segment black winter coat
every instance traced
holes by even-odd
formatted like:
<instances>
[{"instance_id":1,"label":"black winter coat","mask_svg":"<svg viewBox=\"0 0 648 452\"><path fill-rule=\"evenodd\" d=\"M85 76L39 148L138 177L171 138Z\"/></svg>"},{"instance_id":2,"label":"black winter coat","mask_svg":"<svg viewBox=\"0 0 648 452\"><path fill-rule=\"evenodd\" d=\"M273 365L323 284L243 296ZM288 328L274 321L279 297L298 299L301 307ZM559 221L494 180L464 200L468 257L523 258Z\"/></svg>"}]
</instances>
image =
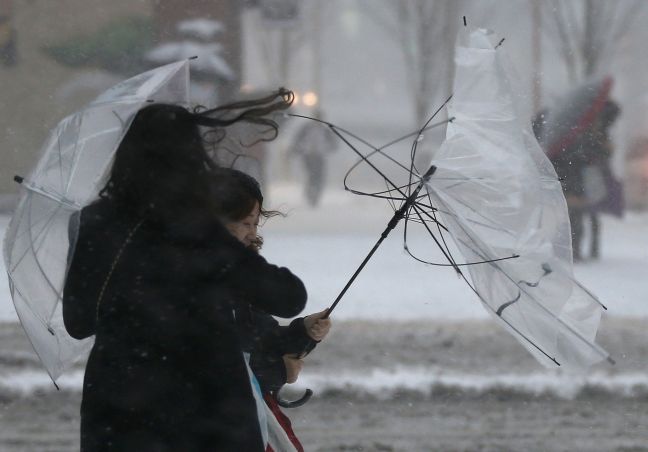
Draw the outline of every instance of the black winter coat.
<instances>
[{"instance_id":1,"label":"black winter coat","mask_svg":"<svg viewBox=\"0 0 648 452\"><path fill-rule=\"evenodd\" d=\"M217 222L194 218L167 225L146 220L136 229L140 219L121 215L109 201L102 200L81 210L78 239L70 263L63 296L64 322L70 335L79 339L95 334L95 342L86 365L81 412L81 451L238 451L263 451L255 405L232 311L241 303L281 317L292 317L302 310L306 301L306 291L301 281L288 270L271 265L255 252L246 249ZM132 239L124 246L131 231Z\"/></svg>"},{"instance_id":2,"label":"black winter coat","mask_svg":"<svg viewBox=\"0 0 648 452\"><path fill-rule=\"evenodd\" d=\"M237 308L236 315L243 350L250 354L250 367L258 381L263 393L280 390L287 381L286 369L283 359L283 355L300 355L308 353L314 349L317 343L307 334L303 318L294 319L288 326L281 326L273 317L250 306Z\"/></svg>"}]
</instances>

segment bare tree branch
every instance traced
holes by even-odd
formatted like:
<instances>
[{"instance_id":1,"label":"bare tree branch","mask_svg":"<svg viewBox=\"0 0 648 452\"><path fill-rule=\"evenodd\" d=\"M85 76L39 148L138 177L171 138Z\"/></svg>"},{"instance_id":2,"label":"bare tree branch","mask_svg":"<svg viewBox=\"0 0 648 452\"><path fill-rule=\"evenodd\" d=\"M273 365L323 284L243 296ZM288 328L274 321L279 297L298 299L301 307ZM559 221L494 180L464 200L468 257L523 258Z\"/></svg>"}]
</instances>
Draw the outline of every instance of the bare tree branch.
<instances>
[{"instance_id":1,"label":"bare tree branch","mask_svg":"<svg viewBox=\"0 0 648 452\"><path fill-rule=\"evenodd\" d=\"M376 10L383 9L388 12L386 18L391 18L392 26L384 26L385 30L396 29L396 33L392 34L397 40L403 56L405 73L408 83L410 97L417 124L424 122L434 100L434 94L442 89L444 96L450 83L446 78L452 76L452 59L455 38L460 22L460 17L450 17L456 13L463 2L459 0L385 0L380 4L385 8L378 8L375 1L371 4ZM373 14L371 18L380 17L381 21L386 17Z\"/></svg>"},{"instance_id":2,"label":"bare tree branch","mask_svg":"<svg viewBox=\"0 0 648 452\"><path fill-rule=\"evenodd\" d=\"M641 0L634 1L614 2L607 0L572 0L568 1L554 0L543 4L544 14L549 18L553 28L547 30L550 41L554 43L564 62L571 80L575 82L599 71L605 64L609 64L615 55L614 51L621 39L631 30L637 19L648 7L648 2Z\"/></svg>"}]
</instances>

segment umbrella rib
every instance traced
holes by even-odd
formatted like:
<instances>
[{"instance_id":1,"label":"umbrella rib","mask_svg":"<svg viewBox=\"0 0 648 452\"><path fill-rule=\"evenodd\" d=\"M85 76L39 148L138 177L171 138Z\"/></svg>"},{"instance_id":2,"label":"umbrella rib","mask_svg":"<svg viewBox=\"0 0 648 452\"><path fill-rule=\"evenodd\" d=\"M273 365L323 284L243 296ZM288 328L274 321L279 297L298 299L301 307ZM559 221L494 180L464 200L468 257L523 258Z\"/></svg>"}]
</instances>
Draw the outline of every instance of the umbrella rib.
<instances>
[{"instance_id":1,"label":"umbrella rib","mask_svg":"<svg viewBox=\"0 0 648 452\"><path fill-rule=\"evenodd\" d=\"M64 196L57 195L49 192L41 187L36 186L32 182L28 181L24 181L22 185L29 191L47 198L54 201L58 204L64 205L76 210L81 210L81 205L74 201Z\"/></svg>"},{"instance_id":2,"label":"umbrella rib","mask_svg":"<svg viewBox=\"0 0 648 452\"><path fill-rule=\"evenodd\" d=\"M516 327L505 318L500 316L496 316L507 325L517 334L546 357L558 366L562 366L555 358L550 355L530 338L528 337ZM481 302L486 309L494 314L496 314L495 310L486 301L479 292L472 284L463 273L460 273L460 276L469 287L475 294Z\"/></svg>"},{"instance_id":3,"label":"umbrella rib","mask_svg":"<svg viewBox=\"0 0 648 452\"><path fill-rule=\"evenodd\" d=\"M461 271L457 265L456 261L454 259L451 255L451 253L442 246L436 237L429 228L426 222L423 221L420 213L416 207L414 206L417 215L423 222L423 224L434 241L443 254L457 273L461 274ZM407 247L406 250L410 255L412 255Z\"/></svg>"},{"instance_id":4,"label":"umbrella rib","mask_svg":"<svg viewBox=\"0 0 648 452\"><path fill-rule=\"evenodd\" d=\"M84 121L86 109L84 109L82 114L77 116L79 120L78 130L76 135L76 139L73 148L72 146L73 152L73 158L74 162L79 153L79 146L81 131ZM72 172L68 180L65 193L67 194L76 173L76 169L78 165L74 164L76 165L72 165Z\"/></svg>"},{"instance_id":5,"label":"umbrella rib","mask_svg":"<svg viewBox=\"0 0 648 452\"><path fill-rule=\"evenodd\" d=\"M40 322L48 331L50 334L56 338L57 344L60 343L58 338L52 328L43 321L44 320L37 316L36 317ZM22 300L26 300L26 298L15 284L11 275L9 275L10 283L12 286L13 291L17 292ZM30 334L26 334L27 337L32 347L41 360L42 361L44 360L40 352L36 346ZM46 370L57 388L58 390L58 387L50 370L46 366ZM24 325L20 312L17 309L16 312L21 323ZM60 357L60 352L58 356Z\"/></svg>"},{"instance_id":6,"label":"umbrella rib","mask_svg":"<svg viewBox=\"0 0 648 452\"><path fill-rule=\"evenodd\" d=\"M607 311L609 309L598 299L599 298L595 295L584 286L577 280L575 278L571 277L570 279L580 288L584 291L593 299L605 310Z\"/></svg>"},{"instance_id":7,"label":"umbrella rib","mask_svg":"<svg viewBox=\"0 0 648 452\"><path fill-rule=\"evenodd\" d=\"M366 155L367 159L378 153L406 171L410 174L412 174L411 168L408 168L384 152L384 149L414 135L421 135L422 131L429 130L453 121L454 117L447 120L441 121L434 124L428 125L423 129L408 134L398 139L392 141L380 147L375 147L366 141L351 133L342 129L346 133L362 142L372 149L372 152ZM360 160L353 165L347 174L356 168L364 160Z\"/></svg>"},{"instance_id":8,"label":"umbrella rib","mask_svg":"<svg viewBox=\"0 0 648 452\"><path fill-rule=\"evenodd\" d=\"M512 237L516 237L513 233L507 229L499 227L497 227L471 219L464 219L468 222L475 225L490 229L494 231L506 233ZM451 211L442 210L437 208L436 210L439 212L454 218L461 218L456 214ZM461 203L462 202L458 200L456 201L460 203L478 215L483 216L478 212L471 207L465 204Z\"/></svg>"},{"instance_id":9,"label":"umbrella rib","mask_svg":"<svg viewBox=\"0 0 648 452\"><path fill-rule=\"evenodd\" d=\"M502 321L509 326L509 327L546 357L560 367L560 364L555 358L551 356L541 348L541 347L519 330L506 319L502 317L497 317ZM485 308L495 314L494 310L486 301L479 292L467 278L463 272L459 272L459 275L473 292L477 297Z\"/></svg>"},{"instance_id":10,"label":"umbrella rib","mask_svg":"<svg viewBox=\"0 0 648 452\"><path fill-rule=\"evenodd\" d=\"M30 226L24 233L17 237L21 238L29 234L30 241L29 239L30 245L33 245L33 241L31 239L31 232L33 228L40 225L44 222L43 227L36 237L38 239L47 228L53 219L53 215L46 219L33 224L30 222L31 218L31 211L27 221L29 222ZM24 252L15 262L11 270L12 272L16 270L20 265L29 252L32 247L28 247ZM30 198L30 206L31 204L31 196Z\"/></svg>"},{"instance_id":11,"label":"umbrella rib","mask_svg":"<svg viewBox=\"0 0 648 452\"><path fill-rule=\"evenodd\" d=\"M57 300L49 314L49 318L50 320L56 308L57 302L61 299L61 295L49 277L40 263L39 259L34 259L38 267L46 282L56 296ZM53 214L43 228L38 235L44 235L48 225L54 220L54 214ZM36 255L36 250L33 246L34 244L34 240L30 240L32 252ZM31 208L28 215L28 224L31 224ZM61 206L57 206L57 210L60 210ZM48 327L48 331L53 334L53 333ZM31 228L28 229L31 231ZM31 233L30 236L31 239Z\"/></svg>"},{"instance_id":12,"label":"umbrella rib","mask_svg":"<svg viewBox=\"0 0 648 452\"><path fill-rule=\"evenodd\" d=\"M386 194L392 194L395 190L387 185L386 189L381 191L373 192L364 192L353 189L346 187L345 186L346 190L354 194L392 200L404 200L403 196L383 196ZM400 191L409 185L401 185L395 189Z\"/></svg>"},{"instance_id":13,"label":"umbrella rib","mask_svg":"<svg viewBox=\"0 0 648 452\"><path fill-rule=\"evenodd\" d=\"M383 145L375 150L383 150L406 139L416 135L420 135L421 133L447 123L452 123L455 119L455 117L451 117L446 120L437 122L437 123L429 125L420 130L415 131L396 139L389 142Z\"/></svg>"},{"instance_id":14,"label":"umbrella rib","mask_svg":"<svg viewBox=\"0 0 648 452\"><path fill-rule=\"evenodd\" d=\"M363 162L368 162L370 158L377 154L382 156L390 161L405 171L409 172L408 168L387 154L382 152L381 148L376 148L365 140L342 129L339 129L362 142L373 150L373 151L363 156L355 163L354 163L346 173L343 179L343 184L346 190L354 192L348 185L348 179L355 169ZM358 154L360 153L344 140L342 140ZM403 197L406 194L401 193ZM335 126L328 126L333 127L338 128ZM383 175L379 172L380 175Z\"/></svg>"},{"instance_id":15,"label":"umbrella rib","mask_svg":"<svg viewBox=\"0 0 648 452\"><path fill-rule=\"evenodd\" d=\"M326 318L328 318L349 288L381 244L396 226L407 212L410 206L415 200L418 193L436 170L436 166L431 166L423 176L417 187L394 214L388 223L385 229L381 234L379 239L373 247L341 291L327 311Z\"/></svg>"},{"instance_id":16,"label":"umbrella rib","mask_svg":"<svg viewBox=\"0 0 648 452\"><path fill-rule=\"evenodd\" d=\"M72 169L66 188L65 193L67 194L74 179L79 165L72 165ZM100 132L85 137L84 142L88 141L88 140L107 133L120 130L120 128L115 127L115 128L104 130ZM111 161L109 161L105 164L107 165L111 164ZM75 151L75 160L77 154ZM103 173L104 171L100 172Z\"/></svg>"},{"instance_id":17,"label":"umbrella rib","mask_svg":"<svg viewBox=\"0 0 648 452\"><path fill-rule=\"evenodd\" d=\"M410 161L409 182L411 185L412 181L413 170L418 171L415 166L416 152L418 148L419 137L422 137L423 130L425 130L430 123L450 101L453 97L455 93L449 94L449 96L426 121L421 129L419 129L417 139L413 141L411 149L410 157Z\"/></svg>"},{"instance_id":18,"label":"umbrella rib","mask_svg":"<svg viewBox=\"0 0 648 452\"><path fill-rule=\"evenodd\" d=\"M345 187L347 186L346 182L351 173L361 164L366 161L370 158L377 154L387 159L405 171L409 172L409 169L404 165L399 162L392 157L385 153L381 150L377 148L373 148L373 151L360 157L362 158L352 165L345 175L344 179L344 183Z\"/></svg>"},{"instance_id":19,"label":"umbrella rib","mask_svg":"<svg viewBox=\"0 0 648 452\"><path fill-rule=\"evenodd\" d=\"M25 189L31 192L45 197L57 202L57 203L61 203L76 210L81 208L77 204L73 202L68 200L64 201L65 198L58 198L53 195L41 190L27 182L22 182ZM51 220L48 218L33 224L32 226L36 226L44 222L48 222ZM26 235L30 233L30 231L26 231L21 234L16 236L16 238L21 238ZM21 257L16 265L19 265L22 260ZM26 252L22 257L24 258Z\"/></svg>"},{"instance_id":20,"label":"umbrella rib","mask_svg":"<svg viewBox=\"0 0 648 452\"><path fill-rule=\"evenodd\" d=\"M393 182L381 171L358 150L335 128L331 126L331 130L342 140L373 169L388 183L394 187L402 196L406 197L406 194L402 192L394 182Z\"/></svg>"},{"instance_id":21,"label":"umbrella rib","mask_svg":"<svg viewBox=\"0 0 648 452\"><path fill-rule=\"evenodd\" d=\"M450 266L455 267L460 267L477 265L487 263L519 258L519 255L514 255L505 257L489 259L478 261L459 263L455 260L445 239L445 236L441 228L447 231L449 230L435 218L431 221L436 224L444 246L442 249L446 251L451 258L449 264L436 263L424 260L413 255L407 245L405 249L411 257L420 262L426 264L436 266L446 267ZM431 236L434 237L434 233L428 228L426 220L421 219L420 223L424 225ZM429 217L429 213L420 210L415 207L419 218L421 213ZM437 244L441 249L441 244ZM409 219L406 221L414 221Z\"/></svg>"},{"instance_id":22,"label":"umbrella rib","mask_svg":"<svg viewBox=\"0 0 648 452\"><path fill-rule=\"evenodd\" d=\"M517 284L514 279L495 262L488 262L488 264L492 266L518 287L519 290L528 296L529 300L546 314L556 321L568 331L598 353L604 358L608 358L610 361L609 355L597 345L592 343L579 332L556 315L541 303L531 294ZM485 259L487 258L484 251L478 251L471 247L471 250ZM456 222L466 236L471 238L471 236L459 222ZM460 240L465 246L469 246L461 240ZM443 204L443 200L439 199L439 201ZM504 319L501 315L497 317Z\"/></svg>"},{"instance_id":23,"label":"umbrella rib","mask_svg":"<svg viewBox=\"0 0 648 452\"><path fill-rule=\"evenodd\" d=\"M379 169L368 160L377 154L382 156L410 174L412 174L411 170L384 152L385 148L397 143L415 134L420 135L423 130L428 130L453 121L455 117L432 124L428 124L448 101L447 100L427 122L424 128L416 132L411 133L380 147L377 147L366 140L351 132L330 122L304 115L292 114L288 116L311 120L327 126L351 149L361 158L346 172L344 179L344 186L346 190L359 195L370 195L349 188L347 182L350 175L361 163L365 162L371 166L377 173L395 187L395 184L388 179ZM365 156L347 140L340 134L343 133L357 140L373 150ZM406 193L400 193L406 198ZM412 184L411 177L409 183Z\"/></svg>"},{"instance_id":24,"label":"umbrella rib","mask_svg":"<svg viewBox=\"0 0 648 452\"><path fill-rule=\"evenodd\" d=\"M57 137L57 153L59 162L58 167L59 165L60 186L62 187L64 186L63 167L63 158L61 150L61 138L60 133Z\"/></svg>"},{"instance_id":25,"label":"umbrella rib","mask_svg":"<svg viewBox=\"0 0 648 452\"><path fill-rule=\"evenodd\" d=\"M457 202L467 208L474 213L493 225L489 225L484 223L479 223L474 220L468 219L470 222L481 226L490 228L497 231L506 233L514 237L514 234L509 230L497 225L494 221L490 219L480 212L460 199L454 198ZM429 188L434 191L434 186L428 185ZM447 212L443 212L450 215L455 216L454 214ZM440 200L439 196L436 198Z\"/></svg>"},{"instance_id":26,"label":"umbrella rib","mask_svg":"<svg viewBox=\"0 0 648 452\"><path fill-rule=\"evenodd\" d=\"M57 297L58 301L61 297L58 291L47 275L40 263L38 259L34 259L35 262L48 285L52 290ZM30 240L30 246L25 252L21 258L20 261L25 258L27 254L30 250L36 255L36 251L34 247L34 241L31 233L32 229L28 228ZM54 215L52 215L46 224L38 235L40 236L45 230L50 221L52 221ZM28 213L27 218L28 224L31 225L31 209L28 209ZM50 318L55 308L56 302L54 308L50 313ZM51 334L54 334L52 330L48 328ZM31 204L31 198L30 200L30 206Z\"/></svg>"}]
</instances>

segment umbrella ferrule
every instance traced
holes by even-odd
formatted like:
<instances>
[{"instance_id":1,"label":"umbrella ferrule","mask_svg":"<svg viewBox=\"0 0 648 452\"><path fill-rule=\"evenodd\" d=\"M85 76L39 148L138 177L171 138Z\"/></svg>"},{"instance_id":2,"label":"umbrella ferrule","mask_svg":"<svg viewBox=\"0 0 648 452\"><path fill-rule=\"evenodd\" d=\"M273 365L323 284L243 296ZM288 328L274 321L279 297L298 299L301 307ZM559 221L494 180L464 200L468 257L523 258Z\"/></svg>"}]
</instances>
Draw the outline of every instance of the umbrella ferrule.
<instances>
[{"instance_id":1,"label":"umbrella ferrule","mask_svg":"<svg viewBox=\"0 0 648 452\"><path fill-rule=\"evenodd\" d=\"M18 175L14 175L13 180L19 184L22 184L24 180L24 178L23 177Z\"/></svg>"}]
</instances>

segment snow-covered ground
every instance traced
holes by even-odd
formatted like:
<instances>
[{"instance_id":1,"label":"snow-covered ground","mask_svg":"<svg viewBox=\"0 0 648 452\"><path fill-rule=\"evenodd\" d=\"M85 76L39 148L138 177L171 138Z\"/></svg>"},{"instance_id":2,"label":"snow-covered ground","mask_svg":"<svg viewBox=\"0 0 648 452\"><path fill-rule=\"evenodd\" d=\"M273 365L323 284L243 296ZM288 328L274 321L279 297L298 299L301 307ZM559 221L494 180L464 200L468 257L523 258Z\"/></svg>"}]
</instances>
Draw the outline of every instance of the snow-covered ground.
<instances>
[{"instance_id":1,"label":"snow-covered ground","mask_svg":"<svg viewBox=\"0 0 648 452\"><path fill-rule=\"evenodd\" d=\"M265 238L264 255L272 262L287 266L303 279L309 291L308 312L326 308L333 302L355 270L376 242L391 216L390 207L377 200L357 197L338 189L331 189L325 192L321 206L315 209L305 205L298 186L274 184L268 192L268 207L280 210L289 216L270 219L261 231ZM397 228L383 243L349 290L334 313L337 319L410 320L421 319L454 320L487 318L487 314L474 295L451 269L428 266L415 261L403 251L402 228ZM608 306L607 316L648 317L648 214L629 213L622 220L603 215L602 256L600 260L575 264L575 275ZM0 321L17 321L9 293L7 278L0 279ZM4 233L10 217L0 215L0 235Z\"/></svg>"},{"instance_id":2,"label":"snow-covered ground","mask_svg":"<svg viewBox=\"0 0 648 452\"><path fill-rule=\"evenodd\" d=\"M289 413L299 437L313 450L429 450L432 443L439 450L640 450L646 443L646 395L648 391L648 350L645 345L645 321L648 317L648 214L629 214L622 219L603 217L602 260L576 264L575 275L609 307L596 340L612 355L618 364L599 363L586 374L576 375L557 369L544 369L512 337L492 321L474 296L450 269L421 265L403 252L402 229L398 228L383 242L333 314L334 326L329 337L308 357L298 382L282 392L290 400L309 387L316 392L311 403ZM289 267L303 279L309 291L308 313L328 307L375 243L392 214L389 207L376 200L359 198L338 189L326 191L321 207L314 209L305 206L298 186L273 185L267 194L268 207L288 213L287 218L273 218L261 229L265 238L264 255L272 262ZM82 362L57 380L61 391L56 391L17 322L6 278L0 278L0 323L0 364L0 399L8 401L0 412L0 449L9 451L40 450L35 444L59 444L58 450L78 450L78 409L83 375ZM0 215L0 235L4 233L10 217Z\"/></svg>"}]
</instances>

